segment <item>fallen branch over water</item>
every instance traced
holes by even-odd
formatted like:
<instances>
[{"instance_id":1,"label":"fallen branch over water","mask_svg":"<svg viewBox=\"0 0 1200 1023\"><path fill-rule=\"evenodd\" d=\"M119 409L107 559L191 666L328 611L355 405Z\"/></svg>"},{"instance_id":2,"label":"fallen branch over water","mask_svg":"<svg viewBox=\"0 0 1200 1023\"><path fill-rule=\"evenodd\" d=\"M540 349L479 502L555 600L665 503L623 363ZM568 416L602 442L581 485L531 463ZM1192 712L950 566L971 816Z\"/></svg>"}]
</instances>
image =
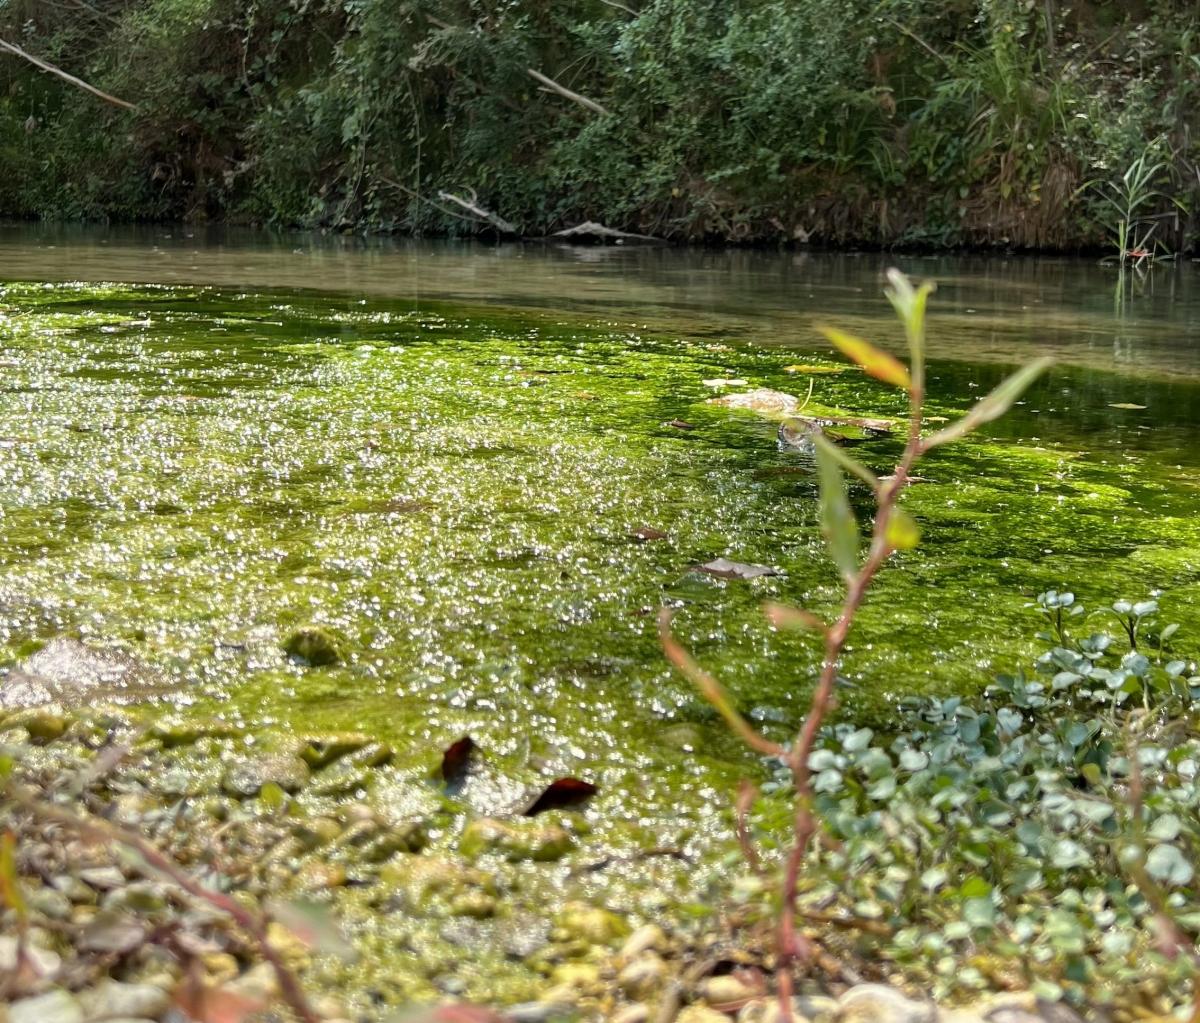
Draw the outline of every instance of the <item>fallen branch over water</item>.
<instances>
[{"instance_id":1,"label":"fallen branch over water","mask_svg":"<svg viewBox=\"0 0 1200 1023\"><path fill-rule=\"evenodd\" d=\"M445 191L439 191L438 196L442 201L454 203L478 218L486 221L502 233L515 235L520 233L514 225L496 214L478 205L476 192L472 191L470 200Z\"/></svg>"},{"instance_id":2,"label":"fallen branch over water","mask_svg":"<svg viewBox=\"0 0 1200 1023\"><path fill-rule=\"evenodd\" d=\"M584 237L607 238L619 240L633 240L655 242L660 242L664 240L656 236L632 233L614 229L593 221L586 221L578 225L558 231L553 233L552 237Z\"/></svg>"}]
</instances>

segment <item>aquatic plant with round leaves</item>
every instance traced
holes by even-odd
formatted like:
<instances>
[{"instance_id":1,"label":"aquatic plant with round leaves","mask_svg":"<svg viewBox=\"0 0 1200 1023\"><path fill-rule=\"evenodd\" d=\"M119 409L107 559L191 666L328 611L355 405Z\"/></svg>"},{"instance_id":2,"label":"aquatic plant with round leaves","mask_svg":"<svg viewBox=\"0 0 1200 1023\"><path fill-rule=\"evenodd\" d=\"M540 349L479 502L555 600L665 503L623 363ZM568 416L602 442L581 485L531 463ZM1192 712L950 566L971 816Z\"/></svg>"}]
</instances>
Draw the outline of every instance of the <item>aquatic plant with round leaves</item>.
<instances>
[{"instance_id":1,"label":"aquatic plant with round leaves","mask_svg":"<svg viewBox=\"0 0 1200 1023\"><path fill-rule=\"evenodd\" d=\"M894 728L885 735L846 722L825 726L811 755L814 812L829 838L810 854L796 910L802 919L834 919L857 936L838 951L872 963L885 962L939 998L960 999L1016 982L1047 998L1119 1009L1128 1016L1168 1016L1195 1001L1200 888L1200 739L1194 721L1200 689L1196 661L1178 656L1161 637L1172 627L1146 633L1136 650L1122 631L1107 632L1093 622L1112 622L1111 607L1159 602L1122 600L1089 611L1073 592L1047 591L1029 605L1043 615L1065 606L1073 610L1063 631L1038 633L1045 646L1029 670L999 675L978 699L916 698L900 701ZM759 802L759 832L746 840L766 845L791 814L792 777L787 765L777 761Z\"/></svg>"},{"instance_id":2,"label":"aquatic plant with round leaves","mask_svg":"<svg viewBox=\"0 0 1200 1023\"><path fill-rule=\"evenodd\" d=\"M693 660L671 633L672 612L665 608L660 617L660 638L668 658L698 686L734 731L755 750L785 763L794 793L792 836L784 868L777 939L778 983L782 1019L790 1020L795 968L812 962L817 950L797 928L797 898L803 864L822 822L815 799L834 779L812 765L824 723L835 704L835 693L844 647L877 573L896 552L915 547L921 535L916 521L898 504L919 460L938 446L960 439L979 427L1002 416L1050 362L1038 358L1009 377L959 419L928 435L924 430L926 306L934 284L927 282L915 287L899 270L889 270L886 293L904 329L910 356L908 365L867 341L830 326L819 328L831 343L873 377L907 391L909 400L907 441L891 475L880 478L845 451L821 436L814 437L819 485L819 517L829 554L844 581L844 599L833 622L825 622L810 613L784 608L767 609L776 627L809 629L823 636L824 650L822 666L808 712L794 741L787 747L764 736L739 713L718 681ZM859 526L850 503L845 475L848 471L873 489L876 510L865 555Z\"/></svg>"}]
</instances>

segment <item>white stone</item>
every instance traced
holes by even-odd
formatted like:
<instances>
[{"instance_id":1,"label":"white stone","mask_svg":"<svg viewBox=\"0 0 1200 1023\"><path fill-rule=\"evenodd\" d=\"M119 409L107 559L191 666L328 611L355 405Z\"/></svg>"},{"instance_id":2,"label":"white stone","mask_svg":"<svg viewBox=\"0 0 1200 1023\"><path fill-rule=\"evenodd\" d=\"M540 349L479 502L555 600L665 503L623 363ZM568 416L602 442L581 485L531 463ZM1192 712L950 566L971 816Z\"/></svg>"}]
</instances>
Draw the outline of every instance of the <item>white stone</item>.
<instances>
[{"instance_id":1,"label":"white stone","mask_svg":"<svg viewBox=\"0 0 1200 1023\"><path fill-rule=\"evenodd\" d=\"M865 984L852 988L839 999L839 1023L934 1023L937 1009L931 1004L914 1001L893 988L876 984Z\"/></svg>"},{"instance_id":2,"label":"white stone","mask_svg":"<svg viewBox=\"0 0 1200 1023\"><path fill-rule=\"evenodd\" d=\"M66 991L58 989L36 997L28 998L11 1003L8 1007L7 1023L83 1023L84 1015L79 1002Z\"/></svg>"}]
</instances>

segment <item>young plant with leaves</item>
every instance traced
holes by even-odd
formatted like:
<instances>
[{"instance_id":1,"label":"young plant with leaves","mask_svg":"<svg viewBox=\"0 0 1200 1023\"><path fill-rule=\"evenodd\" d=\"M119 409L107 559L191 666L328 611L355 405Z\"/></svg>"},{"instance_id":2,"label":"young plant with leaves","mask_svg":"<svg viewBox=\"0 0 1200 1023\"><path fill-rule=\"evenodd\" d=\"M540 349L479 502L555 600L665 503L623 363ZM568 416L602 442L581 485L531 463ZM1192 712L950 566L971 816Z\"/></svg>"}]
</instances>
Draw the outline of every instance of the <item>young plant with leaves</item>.
<instances>
[{"instance_id":1,"label":"young plant with leaves","mask_svg":"<svg viewBox=\"0 0 1200 1023\"><path fill-rule=\"evenodd\" d=\"M877 573L894 553L917 546L920 527L899 504L918 460L938 446L962 438L980 426L1001 417L1051 361L1040 358L1014 373L958 420L931 434L923 433L925 388L925 324L927 300L934 287L929 281L915 288L905 275L892 268L885 292L903 325L910 354L909 366L867 342L830 326L820 328L825 336L868 374L909 392L910 411L906 445L891 475L881 477L823 436L815 436L822 529L830 555L844 580L844 600L833 622L826 622L808 611L772 604L765 611L775 628L817 631L825 642L822 667L808 712L794 741L787 747L760 734L735 708L719 682L694 661L671 633L672 612L665 608L660 615L660 637L667 656L709 699L733 730L757 752L782 760L790 771L795 799L791 841L784 868L777 938L778 988L783 1020L790 1020L794 968L810 961L815 950L796 927L796 901L802 867L819 825L814 806L812 755L826 720L834 706L838 672L847 638ZM875 494L876 512L865 556L858 523L851 508L845 476L846 471L862 480Z\"/></svg>"}]
</instances>

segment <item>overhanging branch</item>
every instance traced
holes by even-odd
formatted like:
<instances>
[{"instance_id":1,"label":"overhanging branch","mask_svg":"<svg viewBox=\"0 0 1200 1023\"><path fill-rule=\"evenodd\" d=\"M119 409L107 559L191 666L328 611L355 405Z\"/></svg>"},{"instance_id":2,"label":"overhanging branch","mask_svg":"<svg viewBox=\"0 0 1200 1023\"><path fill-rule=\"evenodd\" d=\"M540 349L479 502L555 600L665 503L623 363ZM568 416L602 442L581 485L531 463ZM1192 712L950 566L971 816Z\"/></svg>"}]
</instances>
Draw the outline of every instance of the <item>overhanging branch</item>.
<instances>
[{"instance_id":1,"label":"overhanging branch","mask_svg":"<svg viewBox=\"0 0 1200 1023\"><path fill-rule=\"evenodd\" d=\"M105 101L126 109L137 110L136 105L106 93L81 79L27 52L17 45L0 39L0 51L8 52L29 62L41 70L61 78L74 86L92 94Z\"/></svg>"}]
</instances>

